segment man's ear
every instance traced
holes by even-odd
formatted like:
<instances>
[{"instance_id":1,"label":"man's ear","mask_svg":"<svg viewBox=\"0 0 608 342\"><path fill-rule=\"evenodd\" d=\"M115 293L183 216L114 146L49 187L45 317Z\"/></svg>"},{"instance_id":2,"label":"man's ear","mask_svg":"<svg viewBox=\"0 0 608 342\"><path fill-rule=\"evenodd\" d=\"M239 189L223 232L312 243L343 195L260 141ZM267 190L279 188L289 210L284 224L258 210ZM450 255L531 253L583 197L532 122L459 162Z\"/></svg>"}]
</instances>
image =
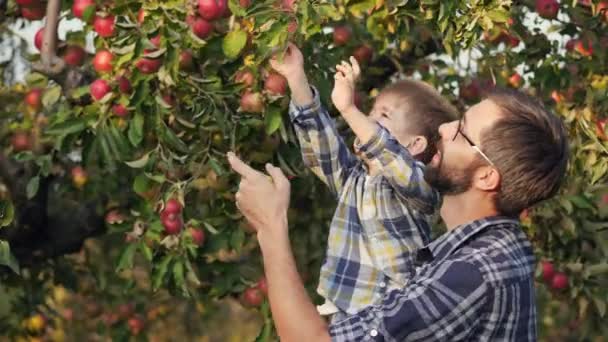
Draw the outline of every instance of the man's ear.
<instances>
[{"instance_id":1,"label":"man's ear","mask_svg":"<svg viewBox=\"0 0 608 342\"><path fill-rule=\"evenodd\" d=\"M408 149L409 149L410 153L414 156L418 155L424 152L428 146L428 141L426 137L422 136L415 136Z\"/></svg>"},{"instance_id":2,"label":"man's ear","mask_svg":"<svg viewBox=\"0 0 608 342\"><path fill-rule=\"evenodd\" d=\"M501 177L498 171L494 167L490 166L484 166L476 170L475 177L475 186L479 189L485 191L498 191L500 186L501 181Z\"/></svg>"}]
</instances>

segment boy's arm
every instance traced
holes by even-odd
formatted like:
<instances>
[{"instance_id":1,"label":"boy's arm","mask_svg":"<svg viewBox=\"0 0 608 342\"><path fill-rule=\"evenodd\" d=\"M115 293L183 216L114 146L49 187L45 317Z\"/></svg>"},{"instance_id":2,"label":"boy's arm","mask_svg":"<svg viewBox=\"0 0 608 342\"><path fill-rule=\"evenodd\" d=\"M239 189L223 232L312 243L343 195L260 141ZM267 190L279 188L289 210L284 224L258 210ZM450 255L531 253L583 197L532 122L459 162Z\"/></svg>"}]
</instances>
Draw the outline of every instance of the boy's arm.
<instances>
[{"instance_id":1,"label":"boy's arm","mask_svg":"<svg viewBox=\"0 0 608 342\"><path fill-rule=\"evenodd\" d=\"M332 119L320 103L318 93L313 91L309 84L303 68L303 57L296 45L290 44L282 60L276 57L271 60L271 66L286 78L290 87L292 100L289 109L289 113L298 137L304 162L330 189L335 195L339 194L352 166L356 163L356 159L339 135Z\"/></svg>"}]
</instances>

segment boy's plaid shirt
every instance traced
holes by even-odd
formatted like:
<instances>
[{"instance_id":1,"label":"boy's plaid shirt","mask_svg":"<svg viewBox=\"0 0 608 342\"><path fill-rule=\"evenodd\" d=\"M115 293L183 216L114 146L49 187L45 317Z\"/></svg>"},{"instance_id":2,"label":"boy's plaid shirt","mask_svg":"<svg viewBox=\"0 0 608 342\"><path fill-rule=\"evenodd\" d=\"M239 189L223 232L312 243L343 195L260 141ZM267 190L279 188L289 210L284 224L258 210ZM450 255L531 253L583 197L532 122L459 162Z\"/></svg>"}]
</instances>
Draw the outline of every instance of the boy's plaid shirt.
<instances>
[{"instance_id":1,"label":"boy's plaid shirt","mask_svg":"<svg viewBox=\"0 0 608 342\"><path fill-rule=\"evenodd\" d=\"M424 165L413 158L406 149L393 138L386 129L380 127L372 139L363 146L355 142L355 148L370 161L377 164L381 171L377 176L368 176L365 164L351 152L337 132L334 122L321 104L317 91L313 88L315 96L313 103L305 107L299 107L291 103L289 112L299 140L304 162L329 188L339 201L330 227L327 255L321 270L317 292L344 312L354 313L372 304L381 298L388 290L404 286L413 270L410 252L427 244L430 239L430 219L439 201L439 195L423 179Z\"/></svg>"}]
</instances>

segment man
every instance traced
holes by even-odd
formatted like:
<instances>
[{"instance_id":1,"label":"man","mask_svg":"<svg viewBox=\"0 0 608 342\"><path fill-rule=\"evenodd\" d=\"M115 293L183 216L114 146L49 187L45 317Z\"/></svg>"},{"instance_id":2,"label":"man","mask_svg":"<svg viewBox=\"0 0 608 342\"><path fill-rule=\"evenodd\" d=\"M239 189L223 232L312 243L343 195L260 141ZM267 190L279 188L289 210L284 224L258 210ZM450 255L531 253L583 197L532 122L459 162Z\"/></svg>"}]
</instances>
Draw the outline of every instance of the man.
<instances>
[{"instance_id":1,"label":"man","mask_svg":"<svg viewBox=\"0 0 608 342\"><path fill-rule=\"evenodd\" d=\"M534 261L532 248L515 217L523 210L555 194L565 173L568 151L565 129L559 119L544 109L540 103L521 93L497 90L483 101L470 108L460 120L442 125L439 130L441 138L437 152L425 173L425 179L444 196L440 214L449 231L411 256L418 267L406 288L391 291L377 304L328 326L316 311L299 278L289 243L286 214L289 202L289 183L279 169L267 164L266 169L272 179L246 165L232 154L227 157L233 169L243 177L236 197L237 205L256 230L263 256L271 307L278 333L283 341L352 341L359 340L382 341L450 341L469 340L536 341L536 311L533 279Z\"/></svg>"}]
</instances>

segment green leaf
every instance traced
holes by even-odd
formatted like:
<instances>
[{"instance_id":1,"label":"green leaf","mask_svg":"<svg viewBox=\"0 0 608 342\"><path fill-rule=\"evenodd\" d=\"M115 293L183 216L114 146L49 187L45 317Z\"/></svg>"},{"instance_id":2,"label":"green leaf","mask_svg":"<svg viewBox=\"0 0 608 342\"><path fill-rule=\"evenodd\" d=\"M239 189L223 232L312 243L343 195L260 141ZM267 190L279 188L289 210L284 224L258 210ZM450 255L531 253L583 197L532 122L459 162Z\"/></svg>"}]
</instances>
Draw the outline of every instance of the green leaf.
<instances>
[{"instance_id":1,"label":"green leaf","mask_svg":"<svg viewBox=\"0 0 608 342\"><path fill-rule=\"evenodd\" d=\"M234 250L239 251L240 251L243 246L245 239L245 231L242 229L238 229L234 231L233 232L230 237L230 245Z\"/></svg>"},{"instance_id":2,"label":"green leaf","mask_svg":"<svg viewBox=\"0 0 608 342\"><path fill-rule=\"evenodd\" d=\"M8 200L0 200L0 228L8 226L13 220L14 218L14 207L12 201Z\"/></svg>"},{"instance_id":3,"label":"green leaf","mask_svg":"<svg viewBox=\"0 0 608 342\"><path fill-rule=\"evenodd\" d=\"M46 133L52 135L65 135L74 134L82 131L86 128L86 124L85 119L79 118L72 120L67 121L57 124L53 125L45 130Z\"/></svg>"},{"instance_id":4,"label":"green leaf","mask_svg":"<svg viewBox=\"0 0 608 342\"><path fill-rule=\"evenodd\" d=\"M164 142L174 149L180 152L185 153L189 151L188 147L170 128L165 125L161 125L161 136Z\"/></svg>"},{"instance_id":5,"label":"green leaf","mask_svg":"<svg viewBox=\"0 0 608 342\"><path fill-rule=\"evenodd\" d=\"M30 179L26 187L26 191L28 199L29 199L33 198L36 194L38 192L40 179L39 176L35 176Z\"/></svg>"},{"instance_id":6,"label":"green leaf","mask_svg":"<svg viewBox=\"0 0 608 342\"><path fill-rule=\"evenodd\" d=\"M135 253L137 248L137 244L129 244L126 249L124 249L120 257L118 264L116 268L116 272L119 272L126 269L130 269L133 268L133 261Z\"/></svg>"},{"instance_id":7,"label":"green leaf","mask_svg":"<svg viewBox=\"0 0 608 342\"><path fill-rule=\"evenodd\" d=\"M87 23L91 22L92 18L93 19L95 14L96 6L92 5L90 5L85 8L85 9L82 16L83 21Z\"/></svg>"},{"instance_id":8,"label":"green leaf","mask_svg":"<svg viewBox=\"0 0 608 342\"><path fill-rule=\"evenodd\" d=\"M10 250L10 246L8 242L0 239L0 265L4 265L9 267L12 271L18 274L20 273L19 265L17 260L12 254Z\"/></svg>"},{"instance_id":9,"label":"green leaf","mask_svg":"<svg viewBox=\"0 0 608 342\"><path fill-rule=\"evenodd\" d=\"M140 174L135 177L133 184L133 189L135 193L140 194L144 193L150 189L151 187L151 180L144 174Z\"/></svg>"},{"instance_id":10,"label":"green leaf","mask_svg":"<svg viewBox=\"0 0 608 342\"><path fill-rule=\"evenodd\" d=\"M137 113L130 122L129 127L128 136L129 140L134 147L137 147L142 142L143 138L144 117L141 113Z\"/></svg>"},{"instance_id":11,"label":"green leaf","mask_svg":"<svg viewBox=\"0 0 608 342\"><path fill-rule=\"evenodd\" d=\"M148 164L150 153L147 153L138 159L131 161L124 162L130 167L133 168L142 168L146 166Z\"/></svg>"},{"instance_id":12,"label":"green leaf","mask_svg":"<svg viewBox=\"0 0 608 342\"><path fill-rule=\"evenodd\" d=\"M229 0L228 5L230 10L233 14L237 16L242 17L246 15L246 11L240 4L238 0Z\"/></svg>"},{"instance_id":13,"label":"green leaf","mask_svg":"<svg viewBox=\"0 0 608 342\"><path fill-rule=\"evenodd\" d=\"M240 52L242 51L245 46L247 42L247 32L240 30L236 30L228 33L224 38L222 44L222 49L224 53L228 58L233 59L239 56Z\"/></svg>"},{"instance_id":14,"label":"green leaf","mask_svg":"<svg viewBox=\"0 0 608 342\"><path fill-rule=\"evenodd\" d=\"M157 266L154 270L153 275L153 290L157 290L163 282L164 279L169 267L169 265L173 258L174 257L170 255L166 255L161 262Z\"/></svg>"},{"instance_id":15,"label":"green leaf","mask_svg":"<svg viewBox=\"0 0 608 342\"><path fill-rule=\"evenodd\" d=\"M146 243L142 242L140 245L140 250L141 250L143 255L148 262L151 262L153 258L153 254L152 250Z\"/></svg>"},{"instance_id":16,"label":"green leaf","mask_svg":"<svg viewBox=\"0 0 608 342\"><path fill-rule=\"evenodd\" d=\"M266 133L269 135L273 133L280 128L282 121L282 116L281 109L276 107L271 107L266 111L265 118L265 123Z\"/></svg>"},{"instance_id":17,"label":"green leaf","mask_svg":"<svg viewBox=\"0 0 608 342\"><path fill-rule=\"evenodd\" d=\"M55 104L60 99L61 95L61 87L59 86L55 86L45 89L42 99L42 104L43 102L44 107L49 107Z\"/></svg>"}]
</instances>

